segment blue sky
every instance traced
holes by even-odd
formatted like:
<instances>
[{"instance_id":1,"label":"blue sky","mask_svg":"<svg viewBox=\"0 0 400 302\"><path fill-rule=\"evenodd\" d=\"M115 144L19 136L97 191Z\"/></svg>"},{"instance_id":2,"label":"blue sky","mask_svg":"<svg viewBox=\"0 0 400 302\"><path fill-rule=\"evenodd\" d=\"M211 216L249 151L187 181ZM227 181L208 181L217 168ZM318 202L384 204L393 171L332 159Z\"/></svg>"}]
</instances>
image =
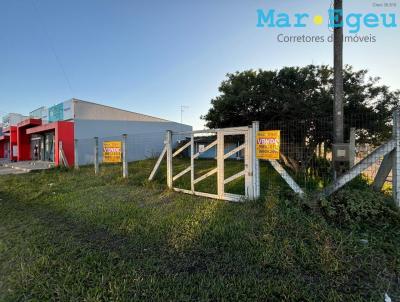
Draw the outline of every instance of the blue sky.
<instances>
[{"instance_id":1,"label":"blue sky","mask_svg":"<svg viewBox=\"0 0 400 302\"><path fill-rule=\"evenodd\" d=\"M188 106L183 115L183 121L197 128L204 127L199 115L205 114L210 106L210 100L218 94L218 87L226 73L250 69L275 69L285 66L313 64L332 64L332 45L328 43L309 43L297 44L277 43L276 36L280 33L291 35L328 35L330 31L325 24L320 26L311 25L304 29L289 28L285 29L257 28L257 9L274 9L288 13L303 12L325 15L332 1L298 0L204 0L198 1L176 0L166 1L78 0L0 0L0 115L6 112L20 112L25 114L42 105L49 106L74 97L174 120L180 122L180 105ZM359 68L368 68L373 76L382 76L382 82L396 89L400 89L398 73L400 69L399 51L400 34L398 27L394 29L382 28L363 30L358 35L376 35L377 43L353 43L345 45L344 62ZM345 9L364 13L385 11L399 13L400 5L397 0L387 1L398 6L390 9L376 9L371 4L384 2L365 0L345 0Z\"/></svg>"}]
</instances>

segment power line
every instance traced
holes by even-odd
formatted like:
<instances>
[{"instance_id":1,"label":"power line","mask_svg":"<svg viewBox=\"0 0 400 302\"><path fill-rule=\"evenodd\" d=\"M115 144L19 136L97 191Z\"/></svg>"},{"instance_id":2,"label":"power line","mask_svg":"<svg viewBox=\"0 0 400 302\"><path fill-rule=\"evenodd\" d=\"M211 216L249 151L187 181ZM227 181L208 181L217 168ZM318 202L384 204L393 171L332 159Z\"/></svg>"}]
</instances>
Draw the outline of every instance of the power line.
<instances>
[{"instance_id":1,"label":"power line","mask_svg":"<svg viewBox=\"0 0 400 302\"><path fill-rule=\"evenodd\" d=\"M32 4L35 12L36 12L38 21L43 30L43 34L48 43L51 50L61 70L68 87L72 96L74 96L73 89L67 74L61 61L60 58L57 53L53 44L50 36L41 20L42 20L41 16L39 12L38 6L36 2L36 0L32 0Z\"/></svg>"}]
</instances>

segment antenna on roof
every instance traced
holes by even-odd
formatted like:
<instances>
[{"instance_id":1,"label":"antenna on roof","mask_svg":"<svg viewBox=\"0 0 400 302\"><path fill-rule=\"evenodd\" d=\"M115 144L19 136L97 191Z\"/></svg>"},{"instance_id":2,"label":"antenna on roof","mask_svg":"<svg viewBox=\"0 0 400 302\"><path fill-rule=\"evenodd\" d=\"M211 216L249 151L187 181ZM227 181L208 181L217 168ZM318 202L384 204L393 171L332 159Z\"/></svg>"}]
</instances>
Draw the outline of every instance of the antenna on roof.
<instances>
[{"instance_id":1,"label":"antenna on roof","mask_svg":"<svg viewBox=\"0 0 400 302\"><path fill-rule=\"evenodd\" d=\"M184 110L189 108L189 106L185 105L181 105L180 108L181 119L180 122L181 126L180 124L181 132L184 130L182 130L183 120L183 112L186 111Z\"/></svg>"},{"instance_id":2,"label":"antenna on roof","mask_svg":"<svg viewBox=\"0 0 400 302\"><path fill-rule=\"evenodd\" d=\"M181 115L181 119L180 121L182 125L183 121L183 112L186 110L184 109L188 109L190 107L186 105L181 105L180 108Z\"/></svg>"}]
</instances>

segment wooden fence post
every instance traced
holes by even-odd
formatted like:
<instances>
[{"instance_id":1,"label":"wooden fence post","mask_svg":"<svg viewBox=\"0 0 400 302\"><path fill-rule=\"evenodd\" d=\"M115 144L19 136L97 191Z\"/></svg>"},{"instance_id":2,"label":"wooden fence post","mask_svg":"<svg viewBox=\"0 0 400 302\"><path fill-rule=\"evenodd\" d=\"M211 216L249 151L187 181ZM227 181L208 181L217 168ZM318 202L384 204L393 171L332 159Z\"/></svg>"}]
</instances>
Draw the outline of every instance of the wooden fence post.
<instances>
[{"instance_id":1,"label":"wooden fence post","mask_svg":"<svg viewBox=\"0 0 400 302\"><path fill-rule=\"evenodd\" d=\"M99 172L99 149L98 151L99 144L98 137L94 137L94 166L95 174L96 176Z\"/></svg>"},{"instance_id":2,"label":"wooden fence post","mask_svg":"<svg viewBox=\"0 0 400 302\"><path fill-rule=\"evenodd\" d=\"M123 169L123 178L127 178L128 176L128 167L127 150L127 134L123 134L122 137L123 138L122 143L122 151Z\"/></svg>"}]
</instances>

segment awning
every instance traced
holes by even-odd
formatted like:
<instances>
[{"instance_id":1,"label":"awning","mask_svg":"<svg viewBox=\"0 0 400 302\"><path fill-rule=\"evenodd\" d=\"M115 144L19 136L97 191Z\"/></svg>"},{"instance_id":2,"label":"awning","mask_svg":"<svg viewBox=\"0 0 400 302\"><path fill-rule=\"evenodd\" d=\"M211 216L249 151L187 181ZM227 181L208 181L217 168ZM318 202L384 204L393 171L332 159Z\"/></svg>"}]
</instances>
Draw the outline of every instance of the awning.
<instances>
[{"instance_id":1,"label":"awning","mask_svg":"<svg viewBox=\"0 0 400 302\"><path fill-rule=\"evenodd\" d=\"M28 127L28 126L32 127L37 126L42 124L42 123L41 119L35 119L29 118L17 124L17 127L21 128L24 127Z\"/></svg>"},{"instance_id":2,"label":"awning","mask_svg":"<svg viewBox=\"0 0 400 302\"><path fill-rule=\"evenodd\" d=\"M36 127L30 128L26 130L26 134L32 134L44 132L55 131L57 127L57 123L59 122L53 122L55 123L44 124Z\"/></svg>"}]
</instances>

